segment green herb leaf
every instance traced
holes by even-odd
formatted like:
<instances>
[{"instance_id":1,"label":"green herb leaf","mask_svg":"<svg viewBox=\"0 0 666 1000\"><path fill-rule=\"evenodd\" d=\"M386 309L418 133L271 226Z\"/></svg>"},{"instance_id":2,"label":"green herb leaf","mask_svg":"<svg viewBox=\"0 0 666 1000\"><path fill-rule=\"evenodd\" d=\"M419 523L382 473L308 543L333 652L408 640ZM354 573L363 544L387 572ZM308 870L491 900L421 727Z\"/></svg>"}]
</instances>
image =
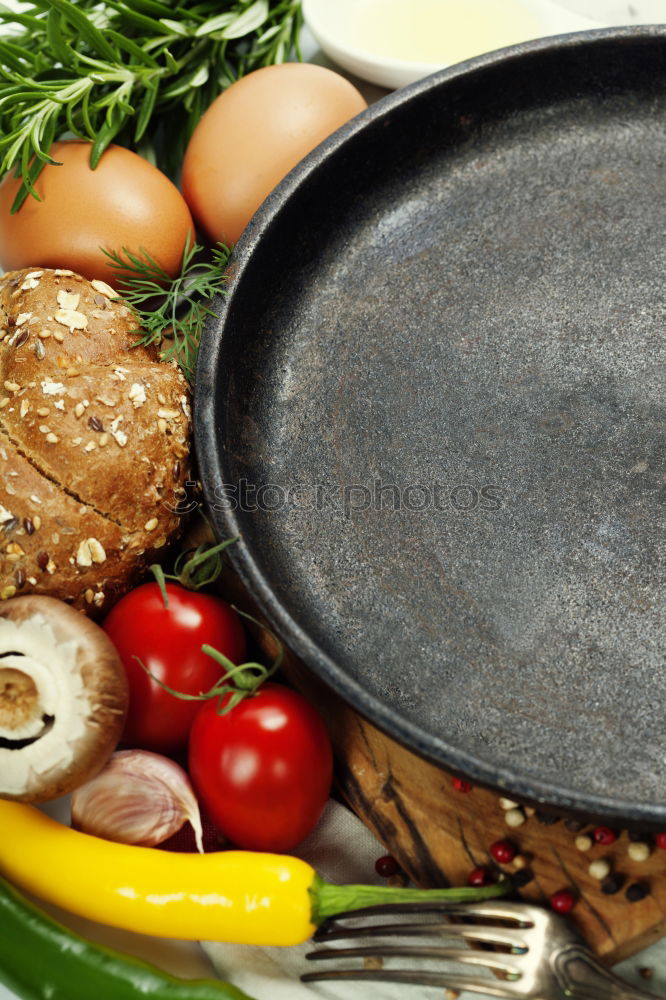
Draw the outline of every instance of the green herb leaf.
<instances>
[{"instance_id":1,"label":"green herb leaf","mask_svg":"<svg viewBox=\"0 0 666 1000\"><path fill-rule=\"evenodd\" d=\"M226 271L230 250L220 243L210 251L195 243L191 245L188 241L184 251L180 275L171 279L143 249L139 255L122 248L120 252L103 250L110 263L119 273L120 294L134 308L138 322L136 333L139 344L160 346L162 359L175 359L189 381L193 382L199 344L206 319L215 314L211 306L214 297L225 293Z\"/></svg>"},{"instance_id":2,"label":"green herb leaf","mask_svg":"<svg viewBox=\"0 0 666 1000\"><path fill-rule=\"evenodd\" d=\"M60 61L65 66L70 66L73 61L73 53L71 47L65 40L62 28L63 20L61 13L53 7L48 13L46 21L46 31L49 46L56 60Z\"/></svg>"},{"instance_id":3,"label":"green herb leaf","mask_svg":"<svg viewBox=\"0 0 666 1000\"><path fill-rule=\"evenodd\" d=\"M102 127L98 130L97 135L92 147L90 158L90 164L92 169L96 168L104 152L113 140L123 126L126 116L119 107L114 107L110 112Z\"/></svg>"},{"instance_id":4,"label":"green herb leaf","mask_svg":"<svg viewBox=\"0 0 666 1000\"><path fill-rule=\"evenodd\" d=\"M22 74L26 71L25 56L21 47L16 45L7 38L2 38L0 41L0 59L4 66L17 72Z\"/></svg>"},{"instance_id":5,"label":"green herb leaf","mask_svg":"<svg viewBox=\"0 0 666 1000\"><path fill-rule=\"evenodd\" d=\"M24 12L17 12L11 8L7 8L4 4L0 4L0 20L4 22L23 24L22 25L31 30L39 30L39 20L32 15Z\"/></svg>"},{"instance_id":6,"label":"green herb leaf","mask_svg":"<svg viewBox=\"0 0 666 1000\"><path fill-rule=\"evenodd\" d=\"M115 141L138 151L151 147L160 166L176 180L187 142L199 118L221 91L244 73L284 59L294 51L300 59L298 44L302 21L301 0L201 0L193 5L171 0L32 0L29 10L17 13L0 2L0 21L12 29L0 42L0 176L18 165L23 181L21 199L31 187L31 163L49 152L50 144L68 134L91 139L94 148L91 163L94 167L110 141Z\"/></svg>"},{"instance_id":7,"label":"green herb leaf","mask_svg":"<svg viewBox=\"0 0 666 1000\"><path fill-rule=\"evenodd\" d=\"M147 84L143 101L136 121L134 137L134 142L139 143L143 137L147 129L151 119L157 98L158 92L158 85L154 80Z\"/></svg>"},{"instance_id":8,"label":"green herb leaf","mask_svg":"<svg viewBox=\"0 0 666 1000\"><path fill-rule=\"evenodd\" d=\"M78 35L95 51L102 57L108 60L117 61L117 52L107 41L104 35L83 12L67 0L48 0L51 8L60 11L64 17L75 30Z\"/></svg>"},{"instance_id":9,"label":"green herb leaf","mask_svg":"<svg viewBox=\"0 0 666 1000\"><path fill-rule=\"evenodd\" d=\"M132 56L140 63L156 69L159 68L159 63L154 57L130 38L112 29L108 29L106 33L109 38L113 39L117 46Z\"/></svg>"},{"instance_id":10,"label":"green herb leaf","mask_svg":"<svg viewBox=\"0 0 666 1000\"><path fill-rule=\"evenodd\" d=\"M185 37L188 37L191 33L187 25L180 22L165 18L161 18L161 24L171 33Z\"/></svg>"},{"instance_id":11,"label":"green herb leaf","mask_svg":"<svg viewBox=\"0 0 666 1000\"><path fill-rule=\"evenodd\" d=\"M162 38L165 34L164 26L159 21L137 9L139 5L133 4L131 8L122 3L114 3L113 0L108 0L108 6L113 8L121 15L120 20L126 26L130 24L144 32L149 39L152 34Z\"/></svg>"},{"instance_id":12,"label":"green herb leaf","mask_svg":"<svg viewBox=\"0 0 666 1000\"><path fill-rule=\"evenodd\" d=\"M268 0L256 0L256 2L246 9L229 27L225 28L221 34L224 39L234 39L239 38L255 30L265 23L268 16Z\"/></svg>"},{"instance_id":13,"label":"green herb leaf","mask_svg":"<svg viewBox=\"0 0 666 1000\"><path fill-rule=\"evenodd\" d=\"M195 37L199 37L212 34L221 30L227 27L236 20L233 13L226 12L218 15L206 21L197 28L195 32Z\"/></svg>"},{"instance_id":14,"label":"green herb leaf","mask_svg":"<svg viewBox=\"0 0 666 1000\"><path fill-rule=\"evenodd\" d=\"M159 2L159 0L132 0L131 9L156 18L160 18L166 16L172 16L173 12L172 8L167 4ZM127 9L127 4L120 3L116 6L120 9Z\"/></svg>"}]
</instances>

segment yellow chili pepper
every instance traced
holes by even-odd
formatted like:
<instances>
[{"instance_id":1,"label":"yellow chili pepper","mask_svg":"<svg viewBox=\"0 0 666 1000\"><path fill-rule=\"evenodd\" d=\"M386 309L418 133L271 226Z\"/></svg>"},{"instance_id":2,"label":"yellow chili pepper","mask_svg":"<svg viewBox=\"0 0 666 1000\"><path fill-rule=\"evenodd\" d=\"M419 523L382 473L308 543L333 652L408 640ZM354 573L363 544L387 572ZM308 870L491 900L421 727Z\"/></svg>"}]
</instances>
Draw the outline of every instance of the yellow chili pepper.
<instances>
[{"instance_id":1,"label":"yellow chili pepper","mask_svg":"<svg viewBox=\"0 0 666 1000\"><path fill-rule=\"evenodd\" d=\"M306 940L314 930L308 891L315 874L311 866L293 857L237 851L224 851L198 855L112 843L68 828L33 807L0 799L0 872L13 883L40 898L95 921L151 935L180 938L287 945Z\"/></svg>"},{"instance_id":2,"label":"yellow chili pepper","mask_svg":"<svg viewBox=\"0 0 666 1000\"><path fill-rule=\"evenodd\" d=\"M320 921L337 913L379 903L413 899L457 902L482 899L505 894L510 886L506 883L476 888L469 887L434 890L407 889L358 885L335 886L323 881L309 864L291 856L231 850L204 854L186 854L109 842L64 826L33 807L0 799L0 873L23 890L88 919L145 934L189 940L214 940L262 945L293 945L308 940Z\"/></svg>"}]
</instances>

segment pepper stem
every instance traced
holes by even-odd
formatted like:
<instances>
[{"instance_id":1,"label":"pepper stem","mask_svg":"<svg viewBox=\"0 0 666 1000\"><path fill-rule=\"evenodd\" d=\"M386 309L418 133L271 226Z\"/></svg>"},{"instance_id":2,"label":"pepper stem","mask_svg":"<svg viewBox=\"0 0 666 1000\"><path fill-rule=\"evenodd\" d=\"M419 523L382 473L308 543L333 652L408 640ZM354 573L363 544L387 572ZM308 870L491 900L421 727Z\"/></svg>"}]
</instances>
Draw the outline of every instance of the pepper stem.
<instances>
[{"instance_id":1,"label":"pepper stem","mask_svg":"<svg viewBox=\"0 0 666 1000\"><path fill-rule=\"evenodd\" d=\"M387 903L421 902L419 903L438 902L459 903L480 901L507 895L511 890L511 883L507 878L491 885L479 887L466 886L436 889L364 885L360 884L336 885L324 881L317 874L310 888L313 924L318 925L328 918L350 911Z\"/></svg>"}]
</instances>

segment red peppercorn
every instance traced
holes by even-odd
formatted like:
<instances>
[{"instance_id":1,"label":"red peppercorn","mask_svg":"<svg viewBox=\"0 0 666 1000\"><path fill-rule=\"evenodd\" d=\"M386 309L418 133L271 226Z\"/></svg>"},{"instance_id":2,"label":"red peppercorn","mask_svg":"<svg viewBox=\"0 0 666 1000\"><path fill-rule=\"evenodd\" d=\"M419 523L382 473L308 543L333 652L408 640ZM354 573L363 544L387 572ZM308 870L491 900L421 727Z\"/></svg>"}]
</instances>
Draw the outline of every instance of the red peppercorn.
<instances>
[{"instance_id":1,"label":"red peppercorn","mask_svg":"<svg viewBox=\"0 0 666 1000\"><path fill-rule=\"evenodd\" d=\"M462 793L467 793L471 791L473 787L471 783L463 779L458 778L454 777L451 782L454 789Z\"/></svg>"},{"instance_id":2,"label":"red peppercorn","mask_svg":"<svg viewBox=\"0 0 666 1000\"><path fill-rule=\"evenodd\" d=\"M566 888L557 891L550 896L550 904L553 910L562 914L570 912L573 908L575 904L575 896L571 890Z\"/></svg>"},{"instance_id":3,"label":"red peppercorn","mask_svg":"<svg viewBox=\"0 0 666 1000\"><path fill-rule=\"evenodd\" d=\"M508 864L516 857L517 851L515 846L509 840L500 840L495 842L490 846L489 851L493 859L499 864Z\"/></svg>"},{"instance_id":4,"label":"red peppercorn","mask_svg":"<svg viewBox=\"0 0 666 1000\"><path fill-rule=\"evenodd\" d=\"M395 875L399 872L400 868L398 863L394 857L390 855L385 855L377 859L375 863L375 871L380 877L389 878Z\"/></svg>"},{"instance_id":5,"label":"red peppercorn","mask_svg":"<svg viewBox=\"0 0 666 1000\"><path fill-rule=\"evenodd\" d=\"M479 866L470 872L467 879L468 885L477 887L487 885L493 883L495 880L494 876L490 869L484 866Z\"/></svg>"},{"instance_id":6,"label":"red peppercorn","mask_svg":"<svg viewBox=\"0 0 666 1000\"><path fill-rule=\"evenodd\" d=\"M661 849L666 850L666 832L660 832L655 835L655 843L657 847Z\"/></svg>"},{"instance_id":7,"label":"red peppercorn","mask_svg":"<svg viewBox=\"0 0 666 1000\"><path fill-rule=\"evenodd\" d=\"M617 838L616 832L607 826L599 826L594 829L592 836L595 842L604 845L609 845L615 842Z\"/></svg>"}]
</instances>

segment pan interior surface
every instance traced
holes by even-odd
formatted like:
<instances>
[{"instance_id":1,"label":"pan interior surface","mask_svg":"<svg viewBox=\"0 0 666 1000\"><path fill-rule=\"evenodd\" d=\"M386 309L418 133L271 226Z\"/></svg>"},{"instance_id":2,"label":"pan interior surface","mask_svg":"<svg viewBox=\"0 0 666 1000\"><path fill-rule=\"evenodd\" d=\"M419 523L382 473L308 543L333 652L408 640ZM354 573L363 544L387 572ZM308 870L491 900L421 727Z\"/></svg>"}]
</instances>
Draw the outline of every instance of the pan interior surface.
<instances>
[{"instance_id":1,"label":"pan interior surface","mask_svg":"<svg viewBox=\"0 0 666 1000\"><path fill-rule=\"evenodd\" d=\"M666 818L666 693L663 558L666 282L666 37L661 29L633 29L532 44L456 72L446 71L370 109L363 123L313 157L273 195L236 251L236 273L221 322L201 351L197 436L209 511L220 532L241 534L237 566L289 643L354 705L398 739L428 758L523 795L558 804L660 821Z\"/></svg>"}]
</instances>

